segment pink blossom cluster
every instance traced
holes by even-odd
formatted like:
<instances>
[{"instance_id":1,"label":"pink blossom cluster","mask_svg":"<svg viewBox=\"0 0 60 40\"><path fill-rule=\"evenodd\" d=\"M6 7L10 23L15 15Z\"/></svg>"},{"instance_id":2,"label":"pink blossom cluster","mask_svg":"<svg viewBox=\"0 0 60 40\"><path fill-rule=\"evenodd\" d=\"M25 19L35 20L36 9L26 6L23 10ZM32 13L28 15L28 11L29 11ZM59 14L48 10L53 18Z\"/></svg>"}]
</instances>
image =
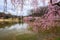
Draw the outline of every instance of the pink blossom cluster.
<instances>
[{"instance_id":1,"label":"pink blossom cluster","mask_svg":"<svg viewBox=\"0 0 60 40\"><path fill-rule=\"evenodd\" d=\"M40 28L44 30L45 28L47 30L52 27L59 26L60 26L60 7L58 5L54 5L54 6L51 5L47 8L49 8L49 10L47 14L45 14L41 17L39 25L40 25ZM38 20L37 19L37 21L38 21ZM37 25L37 24L36 23L36 25Z\"/></svg>"},{"instance_id":2,"label":"pink blossom cluster","mask_svg":"<svg viewBox=\"0 0 60 40\"><path fill-rule=\"evenodd\" d=\"M33 24L33 29L37 31L37 30L41 29L39 30L48 30L53 27L60 27L60 7L58 5L54 5L54 6L51 5L48 7L49 9L48 13L43 15L43 16L35 20L35 22Z\"/></svg>"},{"instance_id":3,"label":"pink blossom cluster","mask_svg":"<svg viewBox=\"0 0 60 40\"><path fill-rule=\"evenodd\" d=\"M45 14L41 17L35 17L34 16L35 20L34 22L28 22L30 26L32 26L34 31L38 32L40 30L48 30L53 27L60 27L60 6L56 5L52 5L51 3L48 7L49 10L48 13ZM33 18L32 16L31 18ZM29 20L28 19L28 21L29 21Z\"/></svg>"}]
</instances>

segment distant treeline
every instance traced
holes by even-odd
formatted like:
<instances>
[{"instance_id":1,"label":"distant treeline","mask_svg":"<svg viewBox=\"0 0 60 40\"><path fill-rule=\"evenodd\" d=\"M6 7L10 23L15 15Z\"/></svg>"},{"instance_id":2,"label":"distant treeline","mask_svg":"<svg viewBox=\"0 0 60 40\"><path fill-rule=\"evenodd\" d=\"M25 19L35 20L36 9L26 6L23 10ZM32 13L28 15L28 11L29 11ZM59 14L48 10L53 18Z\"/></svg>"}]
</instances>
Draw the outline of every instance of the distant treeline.
<instances>
[{"instance_id":1,"label":"distant treeline","mask_svg":"<svg viewBox=\"0 0 60 40\"><path fill-rule=\"evenodd\" d=\"M32 13L28 16L41 16L48 12L48 6L44 7L40 7L36 9L36 11L33 10L35 9L30 10L30 13Z\"/></svg>"},{"instance_id":2,"label":"distant treeline","mask_svg":"<svg viewBox=\"0 0 60 40\"><path fill-rule=\"evenodd\" d=\"M7 14L3 12L0 12L0 20L2 18L6 19L11 18L20 18L20 16L12 15L9 13Z\"/></svg>"}]
</instances>

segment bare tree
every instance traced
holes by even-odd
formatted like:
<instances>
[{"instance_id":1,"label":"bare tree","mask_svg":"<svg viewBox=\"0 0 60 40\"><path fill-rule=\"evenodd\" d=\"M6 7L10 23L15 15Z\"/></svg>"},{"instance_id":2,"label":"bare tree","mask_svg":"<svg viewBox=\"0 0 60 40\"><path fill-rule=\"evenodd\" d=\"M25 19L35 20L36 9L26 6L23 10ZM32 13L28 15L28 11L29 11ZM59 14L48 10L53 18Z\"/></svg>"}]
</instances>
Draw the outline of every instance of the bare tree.
<instances>
[{"instance_id":1,"label":"bare tree","mask_svg":"<svg viewBox=\"0 0 60 40\"><path fill-rule=\"evenodd\" d=\"M17 11L17 15L18 13L18 5L19 7L21 12L20 12L21 14L23 10L24 0L11 0L11 2L14 7ZM23 21L23 16L22 19Z\"/></svg>"},{"instance_id":2,"label":"bare tree","mask_svg":"<svg viewBox=\"0 0 60 40\"><path fill-rule=\"evenodd\" d=\"M4 12L7 12L7 0L4 0Z\"/></svg>"}]
</instances>

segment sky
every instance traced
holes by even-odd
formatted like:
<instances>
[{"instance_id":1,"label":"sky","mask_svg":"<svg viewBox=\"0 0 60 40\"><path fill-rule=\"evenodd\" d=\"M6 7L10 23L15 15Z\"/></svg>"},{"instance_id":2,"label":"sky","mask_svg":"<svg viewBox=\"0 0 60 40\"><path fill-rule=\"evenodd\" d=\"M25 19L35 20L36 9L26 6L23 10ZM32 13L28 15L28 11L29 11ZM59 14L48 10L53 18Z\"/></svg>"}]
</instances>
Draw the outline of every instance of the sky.
<instances>
[{"instance_id":1,"label":"sky","mask_svg":"<svg viewBox=\"0 0 60 40\"><path fill-rule=\"evenodd\" d=\"M28 15L29 10L33 9L35 7L32 7L30 3L32 1L30 0L26 0L25 3L24 8L23 6L23 11L21 13L19 5L16 10L15 8L14 10L12 3L11 5L11 1L9 0L7 0L7 4L8 2L7 7L7 12L9 12L13 15L23 16L21 15L25 16ZM4 4L4 2L3 4L4 0L0 0L0 12L3 12L4 7L3 9ZM38 1L38 8L40 6L44 6L42 2L40 1L42 0ZM48 1L46 1L45 4L46 7L48 5ZM17 14L17 12L18 12L18 13Z\"/></svg>"}]
</instances>

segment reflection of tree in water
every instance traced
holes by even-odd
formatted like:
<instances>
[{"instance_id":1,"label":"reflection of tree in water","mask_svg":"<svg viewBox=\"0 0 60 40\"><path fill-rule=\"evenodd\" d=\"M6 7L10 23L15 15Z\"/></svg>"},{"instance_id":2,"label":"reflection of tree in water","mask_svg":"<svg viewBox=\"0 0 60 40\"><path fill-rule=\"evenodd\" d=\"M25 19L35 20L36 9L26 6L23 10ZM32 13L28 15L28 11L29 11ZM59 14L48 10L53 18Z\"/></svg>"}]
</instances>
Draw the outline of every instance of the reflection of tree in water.
<instances>
[{"instance_id":1,"label":"reflection of tree in water","mask_svg":"<svg viewBox=\"0 0 60 40\"><path fill-rule=\"evenodd\" d=\"M0 28L3 28L7 26L9 27L17 23L10 22L12 23L6 22L1 22L0 24Z\"/></svg>"}]
</instances>

